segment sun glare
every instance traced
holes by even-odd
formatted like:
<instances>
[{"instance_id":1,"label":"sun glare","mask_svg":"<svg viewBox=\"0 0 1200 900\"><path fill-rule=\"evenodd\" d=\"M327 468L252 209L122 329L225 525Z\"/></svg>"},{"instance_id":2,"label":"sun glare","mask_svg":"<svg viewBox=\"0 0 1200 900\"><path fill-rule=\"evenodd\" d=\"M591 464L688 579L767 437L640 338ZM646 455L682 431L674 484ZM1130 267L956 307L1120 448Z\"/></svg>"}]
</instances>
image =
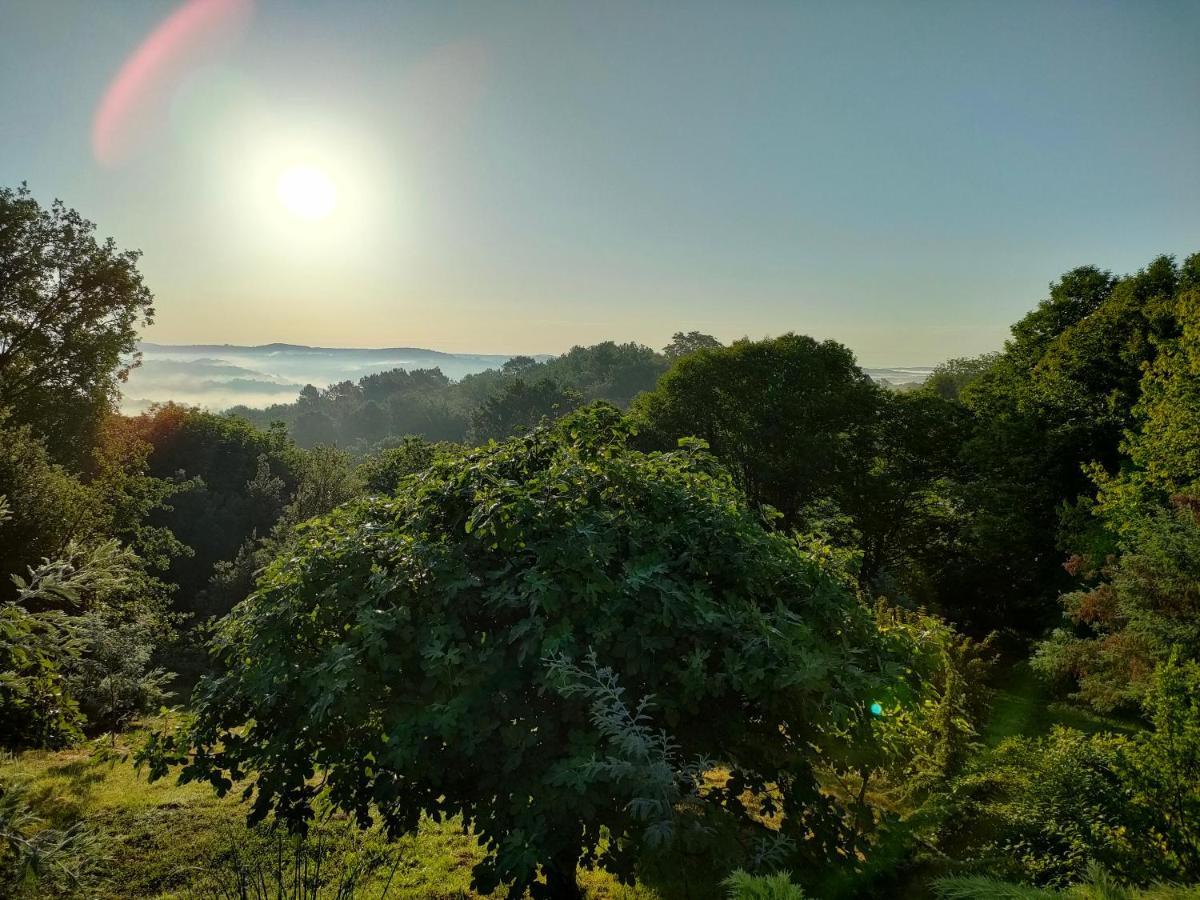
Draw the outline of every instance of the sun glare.
<instances>
[{"instance_id":1,"label":"sun glare","mask_svg":"<svg viewBox=\"0 0 1200 900\"><path fill-rule=\"evenodd\" d=\"M331 178L321 169L310 165L296 165L288 168L279 174L276 183L276 196L285 209L294 217L308 221L317 221L327 218L334 210L337 200L337 187Z\"/></svg>"}]
</instances>

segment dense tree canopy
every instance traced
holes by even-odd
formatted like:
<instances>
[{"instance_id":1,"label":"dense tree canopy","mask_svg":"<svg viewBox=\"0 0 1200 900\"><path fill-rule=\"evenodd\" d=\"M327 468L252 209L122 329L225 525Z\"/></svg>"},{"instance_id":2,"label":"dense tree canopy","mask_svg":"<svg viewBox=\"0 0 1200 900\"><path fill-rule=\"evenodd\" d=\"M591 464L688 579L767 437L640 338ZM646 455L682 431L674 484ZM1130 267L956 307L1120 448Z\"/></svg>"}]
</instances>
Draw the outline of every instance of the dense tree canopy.
<instances>
[{"instance_id":1,"label":"dense tree canopy","mask_svg":"<svg viewBox=\"0 0 1200 900\"><path fill-rule=\"evenodd\" d=\"M367 491L374 493L390 494L395 491L404 478L428 468L439 453L452 452L454 445L432 443L420 437L409 435L391 442L390 446L383 447L363 461L359 467L358 473Z\"/></svg>"},{"instance_id":2,"label":"dense tree canopy","mask_svg":"<svg viewBox=\"0 0 1200 900\"><path fill-rule=\"evenodd\" d=\"M475 443L484 443L492 439L499 440L530 430L543 420L557 418L578 407L582 400L581 394L573 390L562 388L550 379L544 379L530 383L521 378L517 378L503 386L499 394L486 400L473 414L470 435Z\"/></svg>"},{"instance_id":3,"label":"dense tree canopy","mask_svg":"<svg viewBox=\"0 0 1200 900\"><path fill-rule=\"evenodd\" d=\"M14 425L0 410L0 494L8 498L8 513L0 523L0 599L10 598L12 586L7 577L9 573L22 573L45 557L61 553L72 539L83 540L96 534L104 517L94 495L61 465L53 461L44 444L29 426Z\"/></svg>"},{"instance_id":4,"label":"dense tree canopy","mask_svg":"<svg viewBox=\"0 0 1200 900\"><path fill-rule=\"evenodd\" d=\"M284 423L300 447L333 444L365 453L391 438L410 434L436 442L485 441L506 436L515 428L532 427L544 416L560 416L586 401L605 400L625 408L638 393L651 389L668 364L667 358L640 344L606 342L587 347L576 346L561 356L540 360L527 356L515 356L498 368L467 376L453 383L439 369L391 370L328 386L324 391L308 384L293 404L275 404L262 411L238 406L230 412L263 428L276 421Z\"/></svg>"},{"instance_id":5,"label":"dense tree canopy","mask_svg":"<svg viewBox=\"0 0 1200 900\"><path fill-rule=\"evenodd\" d=\"M1133 424L1144 366L1154 358L1155 343L1175 328L1171 311L1190 263L1181 268L1162 256L1141 272L1118 279L1091 266L1072 270L1051 286L1050 296L1012 328L1013 336L996 362L964 389L961 398L976 420L974 435L963 444L963 461L969 472L961 496L968 518L965 537L970 563L958 586L957 619L980 630L1013 625L1031 634L1053 621L1053 596L1069 584L1061 566L1076 526L1062 511L1092 494L1095 488L1086 468L1094 464L1111 473L1121 465L1123 433Z\"/></svg>"},{"instance_id":6,"label":"dense tree canopy","mask_svg":"<svg viewBox=\"0 0 1200 900\"><path fill-rule=\"evenodd\" d=\"M1000 358L1000 353L988 353L975 357L964 357L951 359L938 364L933 370L922 386L924 392L933 393L947 400L959 400L964 388L975 381L993 366Z\"/></svg>"},{"instance_id":7,"label":"dense tree canopy","mask_svg":"<svg viewBox=\"0 0 1200 900\"><path fill-rule=\"evenodd\" d=\"M1127 458L1117 474L1095 465L1089 470L1099 489L1096 502L1085 507L1096 516L1091 528L1101 531L1100 540L1082 541L1069 569L1085 579L1085 586L1062 597L1070 628L1060 628L1041 646L1037 661L1045 672L1072 678L1080 698L1101 709L1136 707L1154 671L1174 653L1188 659L1200 659L1200 452L1196 449L1200 433L1200 288L1200 256L1188 259L1180 273L1181 291L1169 310L1172 321L1153 341L1155 356L1145 367L1131 425L1121 447Z\"/></svg>"}]
</instances>

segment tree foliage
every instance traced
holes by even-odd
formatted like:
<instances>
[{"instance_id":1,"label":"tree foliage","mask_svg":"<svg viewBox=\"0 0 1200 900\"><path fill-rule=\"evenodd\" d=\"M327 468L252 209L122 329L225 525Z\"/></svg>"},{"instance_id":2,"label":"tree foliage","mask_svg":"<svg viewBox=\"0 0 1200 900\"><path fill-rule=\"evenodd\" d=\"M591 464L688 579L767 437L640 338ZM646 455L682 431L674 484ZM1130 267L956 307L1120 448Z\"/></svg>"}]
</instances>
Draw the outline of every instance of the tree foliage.
<instances>
[{"instance_id":1,"label":"tree foliage","mask_svg":"<svg viewBox=\"0 0 1200 900\"><path fill-rule=\"evenodd\" d=\"M126 630L144 626L147 617L133 617L121 601L137 580L138 561L132 552L110 540L89 548L69 544L62 556L31 567L27 576L11 575L18 597L0 606L0 746L61 746L79 738L89 721L79 703L92 700L93 726L108 727L162 699L163 673L149 671L149 640L139 641ZM125 652L109 653L108 645L120 641Z\"/></svg>"},{"instance_id":2,"label":"tree foliage","mask_svg":"<svg viewBox=\"0 0 1200 900\"><path fill-rule=\"evenodd\" d=\"M454 383L438 369L391 370L331 385L322 390L307 384L294 404L275 404L262 411L238 406L229 411L263 428L276 421L284 424L300 447L333 444L360 454L370 452L405 434L436 442L484 441L507 436L513 428L532 427L544 415L560 415L586 401L604 400L625 408L638 393L651 389L668 364L667 358L640 344L607 341L588 347L576 346L560 356L540 360L527 356L514 356L498 368L467 376Z\"/></svg>"},{"instance_id":3,"label":"tree foliage","mask_svg":"<svg viewBox=\"0 0 1200 900\"><path fill-rule=\"evenodd\" d=\"M531 383L518 378L504 386L499 394L486 400L476 411L472 417L471 438L478 443L485 443L489 440L503 440L511 436L531 430L544 420L557 418L577 408L582 401L582 397L578 392L563 388L548 378Z\"/></svg>"},{"instance_id":4,"label":"tree foliage","mask_svg":"<svg viewBox=\"0 0 1200 900\"><path fill-rule=\"evenodd\" d=\"M366 490L373 493L389 494L395 491L402 480L408 476L426 470L439 455L456 452L458 448L454 445L445 443L436 444L420 437L410 435L402 438L368 456L359 466L358 473Z\"/></svg>"},{"instance_id":5,"label":"tree foliage","mask_svg":"<svg viewBox=\"0 0 1200 900\"><path fill-rule=\"evenodd\" d=\"M975 357L962 357L950 359L935 366L921 388L922 392L935 394L946 400L959 400L964 389L978 379L998 362L1001 354L992 352Z\"/></svg>"},{"instance_id":6,"label":"tree foliage","mask_svg":"<svg viewBox=\"0 0 1200 900\"><path fill-rule=\"evenodd\" d=\"M16 189L0 188L0 407L10 407L16 424L29 424L51 439L51 450L60 460L81 462L97 419L115 402L118 387L134 363L138 328L153 321L152 297L137 268L138 251L119 251L111 238L101 244L94 236L95 226L57 200L47 210L39 205L25 185Z\"/></svg>"},{"instance_id":7,"label":"tree foliage","mask_svg":"<svg viewBox=\"0 0 1200 900\"><path fill-rule=\"evenodd\" d=\"M1125 431L1121 449L1128 459L1114 475L1098 465L1088 469L1098 488L1097 501L1084 507L1093 517L1090 527L1102 539L1084 543L1070 564L1071 571L1089 580L1084 587L1061 597L1070 627L1059 628L1041 647L1036 661L1044 672L1074 679L1078 697L1102 710L1135 707L1156 665L1163 663L1173 652L1195 660L1200 653L1200 460L1193 445L1200 434L1200 397L1196 389L1200 367L1200 289L1191 286L1200 273L1200 256L1189 259L1179 272L1180 294L1161 313L1171 321L1153 341L1155 356L1145 365L1131 425Z\"/></svg>"},{"instance_id":8,"label":"tree foliage","mask_svg":"<svg viewBox=\"0 0 1200 900\"><path fill-rule=\"evenodd\" d=\"M731 472L738 486L753 500L779 510L788 525L806 526L806 508L827 499L844 506L853 474L863 468L869 452L871 428L880 402L880 392L857 366L850 351L838 343L790 334L762 341L738 341L732 347L679 357L652 392L640 396L633 412L648 446L671 447L680 437L701 437Z\"/></svg>"},{"instance_id":9,"label":"tree foliage","mask_svg":"<svg viewBox=\"0 0 1200 900\"><path fill-rule=\"evenodd\" d=\"M669 360L674 360L680 357L703 350L722 348L721 342L711 335L694 330L689 332L675 332L670 343L663 348L663 355Z\"/></svg>"},{"instance_id":10,"label":"tree foliage","mask_svg":"<svg viewBox=\"0 0 1200 900\"><path fill-rule=\"evenodd\" d=\"M962 391L962 400L976 420L973 435L963 446L963 461L968 473L961 495L967 518L964 536L969 565L958 585L956 619L978 630L1014 625L1033 633L1052 622L1053 598L1070 584L1061 566L1067 547L1080 538L1065 512L1095 490L1086 466L1113 473L1121 465L1123 434L1133 423L1144 366L1154 358L1156 342L1174 330L1171 309L1192 265L1190 261L1182 267L1162 256L1136 274L1119 278L1090 266L1073 270L1051 285L1050 296L1012 328L1012 336L999 358Z\"/></svg>"},{"instance_id":11,"label":"tree foliage","mask_svg":"<svg viewBox=\"0 0 1200 900\"><path fill-rule=\"evenodd\" d=\"M167 575L179 588L177 602L182 610L195 611L195 599L206 586L218 561L232 559L248 538L269 533L298 486L301 455L280 430L262 431L243 421L169 403L134 419L133 430L150 448L147 460L148 474L161 478L177 477L187 480L187 489L172 497L170 503L147 516L150 524L168 529L190 552L172 558Z\"/></svg>"},{"instance_id":12,"label":"tree foliage","mask_svg":"<svg viewBox=\"0 0 1200 900\"><path fill-rule=\"evenodd\" d=\"M0 588L0 600L12 597L12 588L6 577L8 573L22 573L45 557L59 555L72 540L87 540L101 530L104 514L95 495L77 478L61 465L53 461L43 439L37 436L31 426L14 424L0 408L0 493L8 498L9 515L0 521L0 573L5 573Z\"/></svg>"}]
</instances>

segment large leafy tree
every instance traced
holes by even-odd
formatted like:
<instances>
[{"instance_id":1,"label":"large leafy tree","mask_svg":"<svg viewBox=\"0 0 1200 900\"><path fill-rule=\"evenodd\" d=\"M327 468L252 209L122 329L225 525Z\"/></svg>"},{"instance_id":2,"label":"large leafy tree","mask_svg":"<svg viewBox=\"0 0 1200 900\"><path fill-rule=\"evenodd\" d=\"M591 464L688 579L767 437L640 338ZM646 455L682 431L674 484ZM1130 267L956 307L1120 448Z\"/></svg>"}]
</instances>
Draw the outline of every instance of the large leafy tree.
<instances>
[{"instance_id":1,"label":"large leafy tree","mask_svg":"<svg viewBox=\"0 0 1200 900\"><path fill-rule=\"evenodd\" d=\"M359 465L357 473L366 491L381 494L391 494L405 477L427 469L439 455L458 451L456 445L444 443L438 444L413 435L390 440L386 446L369 456Z\"/></svg>"},{"instance_id":2,"label":"large leafy tree","mask_svg":"<svg viewBox=\"0 0 1200 900\"><path fill-rule=\"evenodd\" d=\"M25 185L18 188L0 188L0 406L11 407L16 423L33 425L49 439L50 450L58 459L79 463L86 458L91 429L117 396L118 387L136 360L136 341L139 327L153 320L152 296L137 268L139 252L118 250L113 240L97 241L93 224L57 200L47 210L39 205Z\"/></svg>"},{"instance_id":3,"label":"large leafy tree","mask_svg":"<svg viewBox=\"0 0 1200 900\"><path fill-rule=\"evenodd\" d=\"M808 525L813 505L830 500L843 507L866 466L881 393L858 367L851 352L841 344L788 333L775 339L736 342L732 346L679 357L654 390L639 397L633 409L648 445L666 448L687 435L702 438L733 474L735 481L753 500L775 507L789 525Z\"/></svg>"},{"instance_id":4,"label":"large leafy tree","mask_svg":"<svg viewBox=\"0 0 1200 900\"><path fill-rule=\"evenodd\" d=\"M284 480L271 474L270 463L265 455L259 457L259 470L246 488L249 493L260 498L266 508L277 510L277 519L267 533L251 532L233 559L216 561L208 587L196 597L195 608L200 615L223 615L252 591L255 576L278 555L289 551L296 543L295 525L303 521L326 513L364 491L363 475L352 466L348 453L329 447L318 447L301 453L298 465L298 486L288 498Z\"/></svg>"},{"instance_id":5,"label":"large leafy tree","mask_svg":"<svg viewBox=\"0 0 1200 900\"><path fill-rule=\"evenodd\" d=\"M1133 466L1126 480L1140 500L1150 501L1185 491L1196 493L1200 482L1200 253L1185 263L1182 282L1187 289L1181 293L1173 309L1174 329L1169 337L1158 342L1156 355L1141 381L1141 395L1134 411L1138 427L1128 435L1126 447Z\"/></svg>"},{"instance_id":6,"label":"large leafy tree","mask_svg":"<svg viewBox=\"0 0 1200 900\"><path fill-rule=\"evenodd\" d=\"M986 353L976 357L963 357L951 359L937 365L921 387L920 393L932 393L947 400L958 400L964 388L975 381L997 363L1000 353Z\"/></svg>"},{"instance_id":7,"label":"large leafy tree","mask_svg":"<svg viewBox=\"0 0 1200 900\"><path fill-rule=\"evenodd\" d=\"M213 646L226 671L200 685L195 723L176 741L157 741L146 754L160 764L185 749L184 780L209 780L222 792L249 777L254 820L271 813L303 828L319 792L365 825L377 811L392 834L414 829L422 816L462 816L488 850L474 877L481 891L508 882L512 895L575 895L575 866L598 861L627 878L643 851L682 833L681 808L710 810L773 842L788 838L811 859L855 852L839 839L832 800L820 793L813 769L844 753L870 730L868 706L901 672L868 611L827 577L793 540L765 529L712 457L692 443L663 454L629 450L626 426L612 407L588 408L528 435L434 463L428 471L403 479L395 497L361 499L303 527L296 548L270 566L257 591L222 621ZM729 780L706 783L701 776L716 760L728 767ZM764 825L762 813L774 816L779 833Z\"/></svg>"}]
</instances>

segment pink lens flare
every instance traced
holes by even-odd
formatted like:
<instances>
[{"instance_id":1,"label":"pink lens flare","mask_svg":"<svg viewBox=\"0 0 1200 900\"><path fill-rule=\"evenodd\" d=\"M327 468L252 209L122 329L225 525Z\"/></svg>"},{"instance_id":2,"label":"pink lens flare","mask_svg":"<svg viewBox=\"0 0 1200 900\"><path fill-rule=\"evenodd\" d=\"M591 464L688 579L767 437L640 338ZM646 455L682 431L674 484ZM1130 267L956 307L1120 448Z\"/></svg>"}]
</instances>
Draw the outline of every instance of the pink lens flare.
<instances>
[{"instance_id":1,"label":"pink lens flare","mask_svg":"<svg viewBox=\"0 0 1200 900\"><path fill-rule=\"evenodd\" d=\"M205 52L229 37L239 35L248 24L253 8L253 0L187 0L148 35L122 65L116 76L107 88L94 117L91 138L93 154L100 164L111 167L125 159L139 134L134 121L154 114L153 101L192 63Z\"/></svg>"}]
</instances>

